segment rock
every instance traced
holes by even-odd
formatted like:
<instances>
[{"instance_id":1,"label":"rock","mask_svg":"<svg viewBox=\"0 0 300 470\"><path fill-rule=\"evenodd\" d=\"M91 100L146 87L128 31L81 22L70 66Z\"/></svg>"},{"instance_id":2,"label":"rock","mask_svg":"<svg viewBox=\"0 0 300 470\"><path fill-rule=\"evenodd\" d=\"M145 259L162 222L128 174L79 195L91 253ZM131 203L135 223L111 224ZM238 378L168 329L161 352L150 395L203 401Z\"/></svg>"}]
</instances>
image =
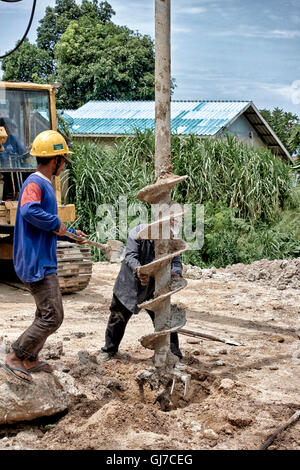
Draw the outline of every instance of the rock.
<instances>
[{"instance_id":1,"label":"rock","mask_svg":"<svg viewBox=\"0 0 300 470\"><path fill-rule=\"evenodd\" d=\"M45 359L47 360L50 359L60 359L60 358L63 354L63 344L64 343L60 342L56 344L52 344L46 345L46 346L43 350L43 354Z\"/></svg>"},{"instance_id":2,"label":"rock","mask_svg":"<svg viewBox=\"0 0 300 470\"><path fill-rule=\"evenodd\" d=\"M297 269L295 265L290 264L290 265L287 266L284 272L284 277L285 279L289 279L296 275L297 273Z\"/></svg>"},{"instance_id":3,"label":"rock","mask_svg":"<svg viewBox=\"0 0 300 470\"><path fill-rule=\"evenodd\" d=\"M221 349L219 352L219 354L226 355L228 354L228 351L225 349Z\"/></svg>"},{"instance_id":4,"label":"rock","mask_svg":"<svg viewBox=\"0 0 300 470\"><path fill-rule=\"evenodd\" d=\"M10 346L6 339L5 338L1 336L0 339L0 352L1 356L4 355L5 355L9 352L10 348Z\"/></svg>"},{"instance_id":5,"label":"rock","mask_svg":"<svg viewBox=\"0 0 300 470\"><path fill-rule=\"evenodd\" d=\"M97 364L97 360L96 360L95 356L91 356L87 351L79 351L78 354L80 364L84 364L83 365L90 363L88 362L92 362L96 364Z\"/></svg>"},{"instance_id":6,"label":"rock","mask_svg":"<svg viewBox=\"0 0 300 470\"><path fill-rule=\"evenodd\" d=\"M56 414L65 410L70 406L74 397L78 392L74 384L74 380L67 374L60 372L55 372L52 374L39 373L41 374L34 374L34 384L28 384L24 383L2 370L0 372L0 424L15 423L21 421L29 421L44 416L48 416Z\"/></svg>"},{"instance_id":7,"label":"rock","mask_svg":"<svg viewBox=\"0 0 300 470\"><path fill-rule=\"evenodd\" d=\"M205 431L204 429L203 436L206 437L207 439L214 440L218 440L219 438L218 434L213 430L211 429L206 429Z\"/></svg>"},{"instance_id":8,"label":"rock","mask_svg":"<svg viewBox=\"0 0 300 470\"><path fill-rule=\"evenodd\" d=\"M14 441L18 446L21 446L22 450L35 450L37 442L39 442L37 433L32 430L28 429L20 432L15 436Z\"/></svg>"},{"instance_id":9,"label":"rock","mask_svg":"<svg viewBox=\"0 0 300 470\"><path fill-rule=\"evenodd\" d=\"M122 382L114 378L105 376L103 379L102 384L106 386L108 389L115 390L126 390L126 388L122 383Z\"/></svg>"},{"instance_id":10,"label":"rock","mask_svg":"<svg viewBox=\"0 0 300 470\"><path fill-rule=\"evenodd\" d=\"M238 414L231 414L227 416L228 421L234 426L239 427L245 427L249 426L252 422L252 418L246 415Z\"/></svg>"},{"instance_id":11,"label":"rock","mask_svg":"<svg viewBox=\"0 0 300 470\"><path fill-rule=\"evenodd\" d=\"M226 364L225 362L221 360L218 360L214 362L213 365L216 366L220 367L221 366L225 366Z\"/></svg>"},{"instance_id":12,"label":"rock","mask_svg":"<svg viewBox=\"0 0 300 470\"><path fill-rule=\"evenodd\" d=\"M279 335L272 335L271 340L274 342L282 343L286 340L285 339L283 336Z\"/></svg>"},{"instance_id":13,"label":"rock","mask_svg":"<svg viewBox=\"0 0 300 470\"><path fill-rule=\"evenodd\" d=\"M258 279L270 279L271 277L270 272L266 271L268 270L263 269L261 270L260 270L258 275Z\"/></svg>"},{"instance_id":14,"label":"rock","mask_svg":"<svg viewBox=\"0 0 300 470\"><path fill-rule=\"evenodd\" d=\"M200 424L195 424L191 429L191 431L196 432L200 432L202 428L202 425Z\"/></svg>"},{"instance_id":15,"label":"rock","mask_svg":"<svg viewBox=\"0 0 300 470\"><path fill-rule=\"evenodd\" d=\"M288 265L289 262L286 260L285 260L281 262L280 267L283 269L285 269Z\"/></svg>"},{"instance_id":16,"label":"rock","mask_svg":"<svg viewBox=\"0 0 300 470\"><path fill-rule=\"evenodd\" d=\"M210 270L208 270L204 272L203 277L205 279L207 279L212 278L213 274Z\"/></svg>"},{"instance_id":17,"label":"rock","mask_svg":"<svg viewBox=\"0 0 300 470\"><path fill-rule=\"evenodd\" d=\"M200 342L200 340L195 339L191 338L189 339L187 339L187 343L190 344L199 344Z\"/></svg>"},{"instance_id":18,"label":"rock","mask_svg":"<svg viewBox=\"0 0 300 470\"><path fill-rule=\"evenodd\" d=\"M277 286L277 290L285 290L286 289L286 285L284 284L278 284Z\"/></svg>"},{"instance_id":19,"label":"rock","mask_svg":"<svg viewBox=\"0 0 300 470\"><path fill-rule=\"evenodd\" d=\"M232 436L233 434L233 432L230 425L225 425L227 426L224 426L223 430L225 434L230 435Z\"/></svg>"},{"instance_id":20,"label":"rock","mask_svg":"<svg viewBox=\"0 0 300 470\"><path fill-rule=\"evenodd\" d=\"M248 272L247 279L248 281L253 282L256 280L256 276L251 272L249 274Z\"/></svg>"},{"instance_id":21,"label":"rock","mask_svg":"<svg viewBox=\"0 0 300 470\"><path fill-rule=\"evenodd\" d=\"M84 379L85 377L89 377L96 376L98 382L102 375L104 375L105 370L98 363L90 362L86 363L88 364L77 364L70 369L70 375L76 379Z\"/></svg>"},{"instance_id":22,"label":"rock","mask_svg":"<svg viewBox=\"0 0 300 470\"><path fill-rule=\"evenodd\" d=\"M220 389L229 390L234 388L235 386L235 382L233 380L226 378L222 380L219 387Z\"/></svg>"},{"instance_id":23,"label":"rock","mask_svg":"<svg viewBox=\"0 0 300 470\"><path fill-rule=\"evenodd\" d=\"M195 350L191 353L195 356L201 355L201 351L197 350Z\"/></svg>"},{"instance_id":24,"label":"rock","mask_svg":"<svg viewBox=\"0 0 300 470\"><path fill-rule=\"evenodd\" d=\"M77 332L79 333L75 333L74 336L76 336L78 338L82 338L86 336L86 334L82 332Z\"/></svg>"},{"instance_id":25,"label":"rock","mask_svg":"<svg viewBox=\"0 0 300 470\"><path fill-rule=\"evenodd\" d=\"M234 300L232 303L232 305L238 306L240 303L238 300Z\"/></svg>"}]
</instances>

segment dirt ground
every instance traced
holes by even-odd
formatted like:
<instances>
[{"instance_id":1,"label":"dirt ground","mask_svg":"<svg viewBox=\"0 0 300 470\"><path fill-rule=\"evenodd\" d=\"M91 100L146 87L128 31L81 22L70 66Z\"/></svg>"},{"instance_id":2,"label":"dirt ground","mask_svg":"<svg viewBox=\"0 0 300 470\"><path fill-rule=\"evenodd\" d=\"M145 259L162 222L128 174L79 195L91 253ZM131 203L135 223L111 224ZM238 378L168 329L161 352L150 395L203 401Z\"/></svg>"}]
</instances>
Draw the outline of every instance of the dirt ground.
<instances>
[{"instance_id":1,"label":"dirt ground","mask_svg":"<svg viewBox=\"0 0 300 470\"><path fill-rule=\"evenodd\" d=\"M187 371L192 377L191 388L187 397L183 400L183 383L177 382L173 396L173 409L164 413L153 401L154 393L146 387L144 397L140 396L135 377L137 372L152 365L153 352L142 347L138 338L153 331L151 320L145 311L133 316L129 323L118 354L113 360L102 364L97 361L97 353L103 344L113 285L120 266L107 263L94 263L92 281L83 292L64 296L65 320L59 330L49 338L42 356L58 369L71 374L81 392L67 412L62 415L32 422L0 427L0 449L116 449L199 450L210 449L243 450L258 449L265 440L300 408L300 343L299 339L300 285L295 282L273 285L268 275L252 277L244 273L253 273L254 266L204 271L197 276L186 270L189 276L187 288L172 296L172 302L186 308L187 320L185 328L240 342L238 347L219 342L180 335L179 340ZM0 315L1 335L8 342L13 341L33 320L34 304L31 295L25 291L0 283ZM300 450L300 421L279 434L269 449Z\"/></svg>"}]
</instances>

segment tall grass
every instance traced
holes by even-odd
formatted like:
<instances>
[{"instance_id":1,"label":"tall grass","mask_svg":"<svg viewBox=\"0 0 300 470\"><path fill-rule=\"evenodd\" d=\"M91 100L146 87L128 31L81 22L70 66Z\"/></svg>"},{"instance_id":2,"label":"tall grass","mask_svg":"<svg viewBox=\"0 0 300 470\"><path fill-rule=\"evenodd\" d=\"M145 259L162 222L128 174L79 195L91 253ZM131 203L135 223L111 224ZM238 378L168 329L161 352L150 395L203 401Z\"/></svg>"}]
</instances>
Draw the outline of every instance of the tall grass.
<instances>
[{"instance_id":1,"label":"tall grass","mask_svg":"<svg viewBox=\"0 0 300 470\"><path fill-rule=\"evenodd\" d=\"M226 140L218 139L204 139L200 141L193 136L186 139L175 137L173 138L174 172L187 173L189 177L183 184L184 188L178 186L175 193L179 199L187 199L191 201L204 203L208 201L215 205L221 200L227 208L236 208L236 215L250 221L261 220L268 221L273 220L279 210L292 202L291 181L291 175L287 164L266 149L258 150L247 146L228 134Z\"/></svg>"},{"instance_id":2,"label":"tall grass","mask_svg":"<svg viewBox=\"0 0 300 470\"><path fill-rule=\"evenodd\" d=\"M183 138L173 135L171 140L173 168L174 173L180 175L188 174L188 179L173 189L173 200L183 203L201 203L205 205L205 242L201 252L191 252L184 255L185 262L206 266L212 265L223 266L237 262L250 262L261 257L274 258L299 256L299 228L299 202L292 184L292 176L287 164L267 150L250 148L228 135L226 139L199 139L194 136ZM96 212L99 204L108 203L117 206L119 195L126 196L129 204L137 201L136 194L140 189L154 181L154 136L152 131L141 132L137 131L134 137L124 138L111 148L103 147L93 143L75 145L74 165L70 168L70 199L75 203L80 227L96 239ZM298 216L298 222L292 220Z\"/></svg>"}]
</instances>

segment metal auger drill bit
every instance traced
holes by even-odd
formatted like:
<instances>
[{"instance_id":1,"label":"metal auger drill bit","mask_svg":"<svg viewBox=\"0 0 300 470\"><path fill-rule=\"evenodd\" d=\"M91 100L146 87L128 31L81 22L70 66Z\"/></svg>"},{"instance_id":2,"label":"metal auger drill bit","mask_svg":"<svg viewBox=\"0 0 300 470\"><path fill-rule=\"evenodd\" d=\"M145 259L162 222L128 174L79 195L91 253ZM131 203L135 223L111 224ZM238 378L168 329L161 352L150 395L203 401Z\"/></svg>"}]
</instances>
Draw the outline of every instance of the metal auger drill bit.
<instances>
[{"instance_id":1,"label":"metal auger drill bit","mask_svg":"<svg viewBox=\"0 0 300 470\"><path fill-rule=\"evenodd\" d=\"M141 343L146 348L154 349L154 361L155 369L140 371L136 378L142 392L145 383L150 384L151 388L158 390L155 400L159 402L162 408L167 407L171 402L172 383L175 375L185 383L185 395L187 392L189 382L186 375L174 370L175 359L170 350L170 333L176 331L185 324L185 315L173 316L171 309L170 296L186 286L186 281L172 289L171 280L171 262L174 257L179 255L187 249L187 244L182 240L174 239L170 227L170 219L184 214L180 211L170 214L172 188L188 177L186 176L176 176L172 172L170 136L171 132L170 107L171 86L170 73L170 0L155 0L155 182L141 190L137 196L139 200L156 205L154 222L139 232L138 239L154 239L155 251L155 261L139 268L139 272L155 278L155 290L154 299L145 302L138 307L153 310L155 332L140 339Z\"/></svg>"}]
</instances>

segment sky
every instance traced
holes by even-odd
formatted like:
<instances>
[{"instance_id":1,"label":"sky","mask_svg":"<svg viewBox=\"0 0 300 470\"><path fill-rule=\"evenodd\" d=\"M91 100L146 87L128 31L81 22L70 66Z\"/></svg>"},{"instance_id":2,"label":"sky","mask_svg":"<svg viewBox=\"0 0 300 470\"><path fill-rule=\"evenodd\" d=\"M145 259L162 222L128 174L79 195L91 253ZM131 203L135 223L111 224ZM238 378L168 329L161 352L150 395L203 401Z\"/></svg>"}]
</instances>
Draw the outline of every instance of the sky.
<instances>
[{"instance_id":1,"label":"sky","mask_svg":"<svg viewBox=\"0 0 300 470\"><path fill-rule=\"evenodd\" d=\"M252 100L258 108L274 109L276 107L300 115L300 0L171 0L171 24L172 76L176 81L176 87L172 99L183 100ZM126 25L131 29L151 36L154 40L154 0L108 0L116 13L112 20L117 24ZM16 41L22 37L29 19L33 0L26 0L16 3L8 3L0 1L0 16L1 20L0 39L0 55L14 46ZM46 6L54 6L56 0L38 0L35 16L29 36L30 42L35 42L37 26L45 11Z\"/></svg>"}]
</instances>

